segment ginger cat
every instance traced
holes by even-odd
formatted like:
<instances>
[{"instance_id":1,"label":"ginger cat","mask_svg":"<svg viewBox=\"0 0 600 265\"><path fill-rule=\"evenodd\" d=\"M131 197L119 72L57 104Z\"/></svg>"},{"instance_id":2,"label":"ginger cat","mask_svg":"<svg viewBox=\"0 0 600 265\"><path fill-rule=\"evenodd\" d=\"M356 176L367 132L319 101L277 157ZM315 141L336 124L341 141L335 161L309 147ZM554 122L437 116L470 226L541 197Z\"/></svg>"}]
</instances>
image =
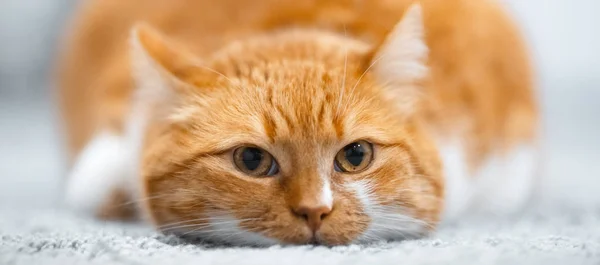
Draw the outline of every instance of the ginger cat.
<instances>
[{"instance_id":1,"label":"ginger cat","mask_svg":"<svg viewBox=\"0 0 600 265\"><path fill-rule=\"evenodd\" d=\"M537 112L530 65L526 48L517 30L499 3L489 0L331 0L89 0L84 2L75 20L60 65L60 95L73 162L72 174L67 178L66 199L70 206L107 219L141 217L153 223L159 230L189 238L240 245L304 244L309 243L333 245L402 239L427 235L442 221L453 221L473 212L513 213L522 207L531 193L535 172Z\"/></svg>"}]
</instances>

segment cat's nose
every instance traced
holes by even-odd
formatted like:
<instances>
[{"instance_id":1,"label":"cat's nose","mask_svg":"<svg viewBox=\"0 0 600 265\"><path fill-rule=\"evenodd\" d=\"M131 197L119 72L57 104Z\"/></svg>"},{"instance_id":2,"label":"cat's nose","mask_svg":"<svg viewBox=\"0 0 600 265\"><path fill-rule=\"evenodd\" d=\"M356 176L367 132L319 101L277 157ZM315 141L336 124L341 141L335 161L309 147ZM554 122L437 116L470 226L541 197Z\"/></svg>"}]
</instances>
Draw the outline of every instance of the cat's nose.
<instances>
[{"instance_id":1,"label":"cat's nose","mask_svg":"<svg viewBox=\"0 0 600 265\"><path fill-rule=\"evenodd\" d=\"M331 207L326 206L322 205L308 206L302 205L297 207L293 208L294 213L299 216L305 219L313 232L316 232L320 227L323 220L327 215L331 213Z\"/></svg>"}]
</instances>

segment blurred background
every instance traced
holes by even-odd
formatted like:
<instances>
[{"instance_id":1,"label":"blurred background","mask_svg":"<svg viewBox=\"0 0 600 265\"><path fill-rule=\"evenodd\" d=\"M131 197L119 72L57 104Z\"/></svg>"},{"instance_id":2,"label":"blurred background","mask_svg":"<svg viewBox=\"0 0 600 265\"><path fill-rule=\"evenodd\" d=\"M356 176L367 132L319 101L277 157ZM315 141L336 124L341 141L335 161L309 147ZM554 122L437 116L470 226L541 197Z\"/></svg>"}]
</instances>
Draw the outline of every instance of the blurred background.
<instances>
[{"instance_id":1,"label":"blurred background","mask_svg":"<svg viewBox=\"0 0 600 265\"><path fill-rule=\"evenodd\" d=\"M585 207L589 205L600 205L600 84L600 32L597 28L600 24L600 0L503 0L521 25L534 55L539 77L539 94L544 116L544 127L543 200L549 204L566 204L572 207ZM62 151L60 119L54 101L51 73L56 49L69 17L78 0L0 0L0 206L17 207L49 207L58 202L60 182L66 170Z\"/></svg>"}]
</instances>

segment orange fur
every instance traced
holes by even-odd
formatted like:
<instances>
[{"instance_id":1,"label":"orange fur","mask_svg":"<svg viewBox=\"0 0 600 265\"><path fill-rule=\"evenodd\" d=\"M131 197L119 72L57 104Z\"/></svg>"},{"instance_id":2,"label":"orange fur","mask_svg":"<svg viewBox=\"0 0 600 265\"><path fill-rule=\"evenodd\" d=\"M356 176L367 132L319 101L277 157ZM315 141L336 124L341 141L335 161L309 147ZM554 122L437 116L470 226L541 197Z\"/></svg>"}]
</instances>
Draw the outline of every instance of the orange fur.
<instances>
[{"instance_id":1,"label":"orange fur","mask_svg":"<svg viewBox=\"0 0 600 265\"><path fill-rule=\"evenodd\" d=\"M139 22L135 36L173 92L159 98L141 99L140 104L150 105L140 167L142 197L155 198L142 201L143 207L156 226L208 216L215 212L226 212L241 220L240 227L286 243L306 243L313 240L332 245L352 242L366 230L370 220L353 192L343 187L350 181L371 181L383 205L401 205L417 218L434 227L439 220L444 198L443 172L433 138L455 135L467 140L470 168L476 169L494 150L507 150L520 142L532 140L535 134L536 113L531 72L524 46L514 26L497 3L490 0L420 0L424 17L425 42L429 49L427 77L403 82L401 89L389 90L370 69L393 29L414 0L375 0L363 1L329 0L194 1L178 0L91 0L83 4L74 24L60 68L60 94L73 158L99 129L123 133L137 82L144 82L142 75L133 79L128 39L132 28ZM332 158L344 145L365 138L374 144L375 158L368 170L357 174L343 174L329 169L334 206L321 225L316 240L304 220L288 210L303 201L314 201L322 184L317 169L322 158ZM267 150L276 158L282 169L278 178L251 178L237 171L232 162L232 149L243 144L252 144ZM415 102L399 108L398 101ZM198 226L206 225L206 221L192 222Z\"/></svg>"}]
</instances>

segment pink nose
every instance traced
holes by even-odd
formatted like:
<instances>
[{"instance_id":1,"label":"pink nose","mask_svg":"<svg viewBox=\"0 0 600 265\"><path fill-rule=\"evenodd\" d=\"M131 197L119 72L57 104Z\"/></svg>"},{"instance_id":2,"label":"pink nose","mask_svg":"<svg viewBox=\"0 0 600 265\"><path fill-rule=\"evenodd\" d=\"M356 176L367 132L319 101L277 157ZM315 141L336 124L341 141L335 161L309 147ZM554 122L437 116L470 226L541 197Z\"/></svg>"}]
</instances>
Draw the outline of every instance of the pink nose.
<instances>
[{"instance_id":1,"label":"pink nose","mask_svg":"<svg viewBox=\"0 0 600 265\"><path fill-rule=\"evenodd\" d=\"M300 206L293 209L294 213L299 216L304 218L307 222L312 231L315 232L320 228L322 221L331 211L331 207L317 205L315 206Z\"/></svg>"}]
</instances>

